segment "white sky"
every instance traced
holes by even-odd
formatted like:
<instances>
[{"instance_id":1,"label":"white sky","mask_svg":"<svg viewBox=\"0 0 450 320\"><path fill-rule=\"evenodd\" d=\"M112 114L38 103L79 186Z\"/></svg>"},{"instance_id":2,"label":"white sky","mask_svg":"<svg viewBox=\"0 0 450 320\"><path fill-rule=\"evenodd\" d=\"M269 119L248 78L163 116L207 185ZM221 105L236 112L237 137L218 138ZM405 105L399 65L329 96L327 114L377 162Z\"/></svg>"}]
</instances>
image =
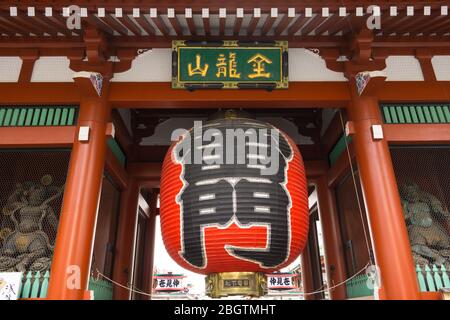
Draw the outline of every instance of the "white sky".
<instances>
[{"instance_id":1,"label":"white sky","mask_svg":"<svg viewBox=\"0 0 450 320\"><path fill-rule=\"evenodd\" d=\"M171 258L167 252L163 243L161 233L159 216L157 216L156 219L155 247L154 266L158 272L163 273L171 272L174 273L181 273L188 277L186 279L186 284L191 284L192 286L190 292L194 294L204 294L204 275L197 274L185 269L180 266ZM290 270L296 266L301 262L299 256L292 264L287 267L282 269L282 271ZM319 244L322 248L321 240L321 236L320 223L319 226Z\"/></svg>"}]
</instances>

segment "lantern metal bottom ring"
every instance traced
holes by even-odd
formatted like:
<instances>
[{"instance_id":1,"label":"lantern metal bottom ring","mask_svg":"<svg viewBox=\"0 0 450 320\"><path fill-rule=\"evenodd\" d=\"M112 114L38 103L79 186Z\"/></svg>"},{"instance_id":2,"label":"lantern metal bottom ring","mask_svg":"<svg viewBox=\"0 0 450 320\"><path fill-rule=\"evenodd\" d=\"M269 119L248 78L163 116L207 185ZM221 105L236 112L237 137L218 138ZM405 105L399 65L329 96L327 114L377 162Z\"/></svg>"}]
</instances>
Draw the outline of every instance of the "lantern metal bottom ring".
<instances>
[{"instance_id":1,"label":"lantern metal bottom ring","mask_svg":"<svg viewBox=\"0 0 450 320\"><path fill-rule=\"evenodd\" d=\"M242 295L258 297L267 294L267 279L264 273L258 272L223 272L221 273L213 273L208 275L205 280L206 292L207 295L212 298L217 298L234 295Z\"/></svg>"}]
</instances>

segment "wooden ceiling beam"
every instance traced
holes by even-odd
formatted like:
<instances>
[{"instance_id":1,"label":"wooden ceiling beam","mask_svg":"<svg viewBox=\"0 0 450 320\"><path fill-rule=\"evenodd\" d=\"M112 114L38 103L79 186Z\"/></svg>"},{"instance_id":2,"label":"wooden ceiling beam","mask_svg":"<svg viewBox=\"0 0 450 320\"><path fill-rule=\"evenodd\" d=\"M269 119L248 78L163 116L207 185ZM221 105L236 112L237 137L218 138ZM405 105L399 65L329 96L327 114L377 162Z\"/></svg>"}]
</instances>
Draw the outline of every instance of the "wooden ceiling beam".
<instances>
[{"instance_id":1,"label":"wooden ceiling beam","mask_svg":"<svg viewBox=\"0 0 450 320\"><path fill-rule=\"evenodd\" d=\"M280 36L276 37L270 36L253 36L251 37L243 36L238 39L244 42L282 41L289 41L289 47L293 48L312 47L344 47L348 45L348 41L344 37L312 36ZM150 38L146 37L115 37L111 41L113 47L124 47L141 49L150 48L170 48L173 40L188 40L193 39L189 36L175 37L161 37L155 36ZM204 36L201 39L205 41L217 41L217 37L213 36L209 37ZM236 36L223 36L220 40L236 40Z\"/></svg>"},{"instance_id":2,"label":"wooden ceiling beam","mask_svg":"<svg viewBox=\"0 0 450 320\"><path fill-rule=\"evenodd\" d=\"M450 45L450 36L417 36L413 37L397 36L383 36L375 38L372 44L372 48L381 48L388 53L395 52L402 49L431 48L429 49L436 53L434 54L439 54L439 52L446 51Z\"/></svg>"},{"instance_id":3,"label":"wooden ceiling beam","mask_svg":"<svg viewBox=\"0 0 450 320\"><path fill-rule=\"evenodd\" d=\"M415 31L414 33L410 28L419 25L424 25L422 24L437 16L423 16L421 17L416 17L416 19L412 19L408 22L406 22L402 25L397 28L396 29L395 33L399 35L403 34L408 33L411 35L415 35Z\"/></svg>"},{"instance_id":4,"label":"wooden ceiling beam","mask_svg":"<svg viewBox=\"0 0 450 320\"><path fill-rule=\"evenodd\" d=\"M438 35L442 35L446 34L450 32L450 21L447 22L447 23L436 29L436 34Z\"/></svg>"},{"instance_id":5,"label":"wooden ceiling beam","mask_svg":"<svg viewBox=\"0 0 450 320\"><path fill-rule=\"evenodd\" d=\"M275 36L279 36L280 35L285 31L287 27L290 23L295 17L289 17L288 13L286 12L281 20L275 29L274 34Z\"/></svg>"},{"instance_id":6,"label":"wooden ceiling beam","mask_svg":"<svg viewBox=\"0 0 450 320\"><path fill-rule=\"evenodd\" d=\"M320 26L315 29L315 35L321 35L326 32L329 28L337 23L341 18L338 14L333 14L333 15L327 18Z\"/></svg>"},{"instance_id":7,"label":"wooden ceiling beam","mask_svg":"<svg viewBox=\"0 0 450 320\"><path fill-rule=\"evenodd\" d=\"M24 21L23 17L11 17L10 15L3 12L0 12L0 20L4 22L3 23L8 25L12 28L15 28L22 31L25 35L34 34L38 36L42 36L43 34L42 30L38 30L28 22Z\"/></svg>"},{"instance_id":8,"label":"wooden ceiling beam","mask_svg":"<svg viewBox=\"0 0 450 320\"><path fill-rule=\"evenodd\" d=\"M271 29L273 25L277 18L278 17L272 17L270 13L271 12L269 12L263 25L261 29L261 35L267 35L267 34Z\"/></svg>"},{"instance_id":9,"label":"wooden ceiling beam","mask_svg":"<svg viewBox=\"0 0 450 320\"><path fill-rule=\"evenodd\" d=\"M449 19L447 18L443 20L440 20L439 22L429 26L428 28L425 28L420 31L423 35L429 35L435 33L437 29L438 30L443 26L447 25Z\"/></svg>"},{"instance_id":10,"label":"wooden ceiling beam","mask_svg":"<svg viewBox=\"0 0 450 320\"><path fill-rule=\"evenodd\" d=\"M295 7L298 12L304 11L305 8L312 8L314 12L320 11L325 6L329 8L330 12L339 10L339 7L346 6L348 11L353 11L357 7L374 4L373 1L364 0L360 1L344 0L343 1L337 0L320 1L314 0L297 1L287 0L259 0L257 4L259 8L264 11L268 11L275 6L281 10L286 10L290 7ZM105 1L79 0L75 4L86 8L90 11L95 11L99 6L103 7L107 10L113 10L118 7L130 11L138 6L145 8L151 6L157 8L158 12L165 12L169 8L173 8L176 10L184 10L186 6L186 1L153 1L155 2L147 5L148 1L136 0ZM220 1L196 1L194 0L187 3L194 10L199 11L206 6L213 10L218 11L220 7L235 8L242 8L246 11L251 11L255 6L255 0L228 0L224 3ZM25 8L31 6L42 9L50 5L56 10L60 10L67 5L67 1L56 1L48 0L44 1L28 0L21 0L19 4L17 0L3 0L0 6L7 8L10 6L16 6ZM423 7L423 5L440 6L443 2L440 0L429 0L427 1L421 0L414 3L416 10ZM379 3L381 8L385 9L392 5L403 7L410 4L400 0L395 1L383 1Z\"/></svg>"},{"instance_id":11,"label":"wooden ceiling beam","mask_svg":"<svg viewBox=\"0 0 450 320\"><path fill-rule=\"evenodd\" d=\"M15 33L9 30L2 28L1 23L0 25L0 35L8 35L6 36L11 37L15 35Z\"/></svg>"},{"instance_id":12,"label":"wooden ceiling beam","mask_svg":"<svg viewBox=\"0 0 450 320\"><path fill-rule=\"evenodd\" d=\"M258 23L260 19L260 17L255 17L253 14L252 17L247 28L246 34L248 35L246 36L252 36L254 33L256 29Z\"/></svg>"},{"instance_id":13,"label":"wooden ceiling beam","mask_svg":"<svg viewBox=\"0 0 450 320\"><path fill-rule=\"evenodd\" d=\"M341 31L345 30L349 25L351 23L348 16L344 16L346 17L341 17L341 19L337 21L336 22L335 24L328 29L328 34L329 36L333 36Z\"/></svg>"},{"instance_id":14,"label":"wooden ceiling beam","mask_svg":"<svg viewBox=\"0 0 450 320\"><path fill-rule=\"evenodd\" d=\"M288 36L295 36L293 35L299 31L309 20L309 19L311 19L304 16L299 16L295 22L288 28Z\"/></svg>"},{"instance_id":15,"label":"wooden ceiling beam","mask_svg":"<svg viewBox=\"0 0 450 320\"><path fill-rule=\"evenodd\" d=\"M77 131L76 126L45 126L40 127L36 126L37 127L0 127L0 136L2 137L1 144L1 148L71 148ZM39 137L39 144L38 146L36 137Z\"/></svg>"},{"instance_id":16,"label":"wooden ceiling beam","mask_svg":"<svg viewBox=\"0 0 450 320\"><path fill-rule=\"evenodd\" d=\"M219 36L224 36L225 34L226 21L226 17L222 18L223 17L219 17Z\"/></svg>"},{"instance_id":17,"label":"wooden ceiling beam","mask_svg":"<svg viewBox=\"0 0 450 320\"><path fill-rule=\"evenodd\" d=\"M69 35L73 35L71 34L74 33L80 35L84 32L83 31L78 29L68 30L66 22L66 20L61 14L55 13L51 16L45 18L48 18L46 19L53 22L54 24L59 26L60 30L65 29L68 31Z\"/></svg>"},{"instance_id":18,"label":"wooden ceiling beam","mask_svg":"<svg viewBox=\"0 0 450 320\"><path fill-rule=\"evenodd\" d=\"M72 31L68 29L66 25L61 25L58 20L54 19L51 19L55 17L47 17L42 13L37 13L37 17L38 17L43 21L48 24L52 26L57 32L69 37L72 36Z\"/></svg>"},{"instance_id":19,"label":"wooden ceiling beam","mask_svg":"<svg viewBox=\"0 0 450 320\"><path fill-rule=\"evenodd\" d=\"M392 24L397 18L397 16L391 16L389 11L383 11L385 12L381 12L381 26ZM374 34L381 34L383 33L383 29L377 29L379 30L374 30Z\"/></svg>"},{"instance_id":20,"label":"wooden ceiling beam","mask_svg":"<svg viewBox=\"0 0 450 320\"><path fill-rule=\"evenodd\" d=\"M396 16L391 16L389 12L384 13L388 16L386 17L388 18L384 19L384 15L381 16L381 24L382 30L384 34L388 34L386 32L394 26L398 25L399 21L407 19L411 17L406 16L406 12L402 9L398 9L397 14Z\"/></svg>"},{"instance_id":21,"label":"wooden ceiling beam","mask_svg":"<svg viewBox=\"0 0 450 320\"><path fill-rule=\"evenodd\" d=\"M124 36L127 36L128 34L128 29L112 17L113 16L109 14L105 14L105 17L101 17L100 19L107 25L112 29L120 34Z\"/></svg>"},{"instance_id":22,"label":"wooden ceiling beam","mask_svg":"<svg viewBox=\"0 0 450 320\"><path fill-rule=\"evenodd\" d=\"M135 22L131 19L129 17L127 14L123 14L123 16L117 18L123 25L135 35L136 35L140 36L142 33L141 29L137 26Z\"/></svg>"},{"instance_id":23,"label":"wooden ceiling beam","mask_svg":"<svg viewBox=\"0 0 450 320\"><path fill-rule=\"evenodd\" d=\"M439 3L420 2L415 7L416 11L414 16L406 16L406 3L399 2L397 3L389 3L389 5L397 5L398 15L394 17L386 9L390 7L386 4L382 4L382 30L374 33L379 34L385 34L396 33L400 34L411 33L411 34L423 32L427 35L431 34L440 27L443 31L439 30L441 35L445 30L447 16L441 16L439 11L440 7ZM34 4L36 16L28 17L26 12L27 6L24 1L17 5L20 14L16 17L9 16L9 7L4 5L0 7L4 19L2 19L3 31L12 36L10 28L16 29L25 35L30 33L41 35L45 32L53 36L61 32L68 36L74 32L81 34L81 30L68 31L65 26L65 19L61 15L57 5L53 4L54 17L45 17L42 13L46 5L39 6ZM357 32L366 21L367 15L363 17L356 17L353 9L354 5L350 3L340 4L345 6L350 15L351 26L336 17L338 9L326 3L328 7L334 14L326 20L318 14L312 18L307 18L303 16L297 17L293 24L291 19L284 13L282 19L275 29L274 35L280 36L290 24L289 31L291 35L303 27L305 33L316 30L318 34L334 34L342 30L344 35L353 31ZM113 30L117 30L121 35L125 35L125 30L129 30L133 33L139 35L142 30L135 24L143 25L136 19L132 19L128 16L114 18L110 16L105 19L106 24ZM160 15L153 20L164 36L169 36L167 21L163 20ZM300 8L311 7L315 13L325 4L315 5L312 2L294 6L297 12L303 12ZM264 35L271 31L276 19L269 16L264 23L262 29ZM249 37L255 32L258 22L258 18L253 17L247 29ZM236 19L232 34L236 35L242 30L242 17ZM424 4L431 5L432 16L423 16L421 9ZM182 28L175 18L171 22L177 35L181 35ZM211 35L210 20L204 18L203 22L207 37ZM95 14L97 6L87 5L88 13L88 19L83 18L84 22ZM124 11L132 7L133 1L124 0L120 3ZM197 6L195 0L192 6L197 15L201 10L196 7L205 7L205 4ZM220 31L225 31L225 18L220 18ZM286 12L283 5L288 7L287 2L282 5L277 5L279 12ZM243 0L238 7L243 9L248 13L248 9L244 5L247 1ZM209 5L210 12L215 12L219 9L214 5ZM196 29L192 20L188 18L190 22L190 30ZM160 13L167 5L156 6ZM260 7L266 12L270 12L270 5L266 9L262 4ZM109 4L104 4L105 8L116 7ZM175 4L169 7L177 7ZM100 28L105 29L104 25Z\"/></svg>"},{"instance_id":24,"label":"wooden ceiling beam","mask_svg":"<svg viewBox=\"0 0 450 320\"><path fill-rule=\"evenodd\" d=\"M49 31L46 27L36 25L36 21L34 18L36 17L15 16L17 17L10 17L8 18L14 21L15 20L17 24L19 24L28 30L32 33L38 36L41 36L46 32L52 35L53 35L53 32Z\"/></svg>"},{"instance_id":25,"label":"wooden ceiling beam","mask_svg":"<svg viewBox=\"0 0 450 320\"><path fill-rule=\"evenodd\" d=\"M154 28L145 17L144 15L140 15L139 17L134 18L137 23L144 29L149 36L152 36L156 34Z\"/></svg>"},{"instance_id":26,"label":"wooden ceiling beam","mask_svg":"<svg viewBox=\"0 0 450 320\"><path fill-rule=\"evenodd\" d=\"M196 36L197 34L197 32L196 27L194 22L193 17L187 17L185 16L186 21L190 32L191 36Z\"/></svg>"},{"instance_id":27,"label":"wooden ceiling beam","mask_svg":"<svg viewBox=\"0 0 450 320\"><path fill-rule=\"evenodd\" d=\"M167 27L161 17L161 16L158 15L156 18L150 18L157 27L162 34L166 37L169 36L169 31Z\"/></svg>"},{"instance_id":28,"label":"wooden ceiling beam","mask_svg":"<svg viewBox=\"0 0 450 320\"><path fill-rule=\"evenodd\" d=\"M411 16L407 16L396 19L389 25L381 24L382 29L386 34L390 34L394 33L398 34L400 33L396 33L405 25L407 25L411 23L411 21L417 21L417 17Z\"/></svg>"},{"instance_id":29,"label":"wooden ceiling beam","mask_svg":"<svg viewBox=\"0 0 450 320\"><path fill-rule=\"evenodd\" d=\"M174 30L175 30L176 35L180 36L184 35L183 34L182 28L175 12L173 17L168 17L169 22Z\"/></svg>"},{"instance_id":30,"label":"wooden ceiling beam","mask_svg":"<svg viewBox=\"0 0 450 320\"><path fill-rule=\"evenodd\" d=\"M77 49L84 49L85 47L82 37L74 36L69 38L63 37L38 37L32 36L10 37L5 36L0 42L0 55L5 55L12 56L17 55L17 49L26 48L37 48L45 51L40 55L63 55L70 54L70 50ZM382 49L390 53L399 51L401 55L401 50L415 48L429 48L434 50L433 52L444 54L443 52L448 52L450 45L450 36L417 36L413 37L381 36L376 36L372 44L372 48ZM290 36L266 37L254 36L252 37L242 37L242 41L257 41L280 40L289 41L290 48L329 48L344 49L348 47L348 42L345 37L337 36ZM136 49L171 48L172 40L187 40L192 38L190 36L176 37L142 36L138 37L122 36L117 36L109 41L111 48ZM235 36L223 36L222 40L234 40ZM217 39L216 37L203 37L205 41ZM0 18L0 23L4 22Z\"/></svg>"},{"instance_id":31,"label":"wooden ceiling beam","mask_svg":"<svg viewBox=\"0 0 450 320\"><path fill-rule=\"evenodd\" d=\"M233 35L235 36L239 35L241 28L243 19L242 17L238 17L236 16L234 25L233 30Z\"/></svg>"},{"instance_id":32,"label":"wooden ceiling beam","mask_svg":"<svg viewBox=\"0 0 450 320\"><path fill-rule=\"evenodd\" d=\"M220 107L265 109L286 108L292 109L329 108L344 108L351 99L347 82L291 82L288 89L269 92L261 90L235 90L231 93L227 90L200 90L192 92L185 90L177 90L176 95L169 82L134 83L112 82L109 95L109 99L114 107L126 108L169 109L192 108L190 109L217 108L220 99ZM0 105L78 104L82 98L72 83L0 83L0 92L2 97ZM429 103L440 102L448 100L447 92L450 91L450 82L399 81L386 82L378 97L380 102L391 102L414 103L424 102Z\"/></svg>"},{"instance_id":33,"label":"wooden ceiling beam","mask_svg":"<svg viewBox=\"0 0 450 320\"><path fill-rule=\"evenodd\" d=\"M14 28L3 23L4 22L0 20L0 31L9 36L14 36L16 34L21 34L21 32L15 29Z\"/></svg>"},{"instance_id":34,"label":"wooden ceiling beam","mask_svg":"<svg viewBox=\"0 0 450 320\"><path fill-rule=\"evenodd\" d=\"M210 18L208 17L202 17L203 28L205 32L206 37L211 35Z\"/></svg>"},{"instance_id":35,"label":"wooden ceiling beam","mask_svg":"<svg viewBox=\"0 0 450 320\"><path fill-rule=\"evenodd\" d=\"M307 35L311 32L328 18L322 16L318 14L313 18L309 20L311 21L305 26L303 28L301 31L302 36L303 35Z\"/></svg>"},{"instance_id":36,"label":"wooden ceiling beam","mask_svg":"<svg viewBox=\"0 0 450 320\"><path fill-rule=\"evenodd\" d=\"M38 16L36 13L36 16L32 17L28 17L29 21L30 19L32 23L40 27L37 27L41 29L46 33L52 36L57 36L60 31L59 32L59 28L55 27L56 26L50 24L50 22L42 20L42 16Z\"/></svg>"},{"instance_id":37,"label":"wooden ceiling beam","mask_svg":"<svg viewBox=\"0 0 450 320\"><path fill-rule=\"evenodd\" d=\"M113 36L114 34L114 30L109 25L104 22L99 18L94 15L88 15L88 16L86 19L89 25L94 26L92 27L98 28L102 31L109 35Z\"/></svg>"},{"instance_id":38,"label":"wooden ceiling beam","mask_svg":"<svg viewBox=\"0 0 450 320\"><path fill-rule=\"evenodd\" d=\"M431 17L428 22L425 23L421 25L418 25L410 27L410 31L414 34L419 34L425 32L427 32L427 30L432 29L434 26L446 21L448 21L448 16L438 16L434 18Z\"/></svg>"},{"instance_id":39,"label":"wooden ceiling beam","mask_svg":"<svg viewBox=\"0 0 450 320\"><path fill-rule=\"evenodd\" d=\"M265 108L269 109L278 108L309 108L344 107L350 98L347 83L343 82L290 82L288 89L269 92L264 90L235 90L231 93L227 90L198 90L191 92L184 90L173 90L169 82L131 83L117 83L113 82L110 89L110 100L114 106L124 108L161 108L165 109L190 108L198 109L207 108L217 108L220 100L220 107L245 108Z\"/></svg>"},{"instance_id":40,"label":"wooden ceiling beam","mask_svg":"<svg viewBox=\"0 0 450 320\"><path fill-rule=\"evenodd\" d=\"M380 16L381 21L381 25L382 27L385 25L392 24L392 21L396 20L398 18L395 16L391 16L391 15L388 9L387 11L382 11L381 14L381 18ZM375 34L382 32L382 29L378 30L375 30Z\"/></svg>"}]
</instances>

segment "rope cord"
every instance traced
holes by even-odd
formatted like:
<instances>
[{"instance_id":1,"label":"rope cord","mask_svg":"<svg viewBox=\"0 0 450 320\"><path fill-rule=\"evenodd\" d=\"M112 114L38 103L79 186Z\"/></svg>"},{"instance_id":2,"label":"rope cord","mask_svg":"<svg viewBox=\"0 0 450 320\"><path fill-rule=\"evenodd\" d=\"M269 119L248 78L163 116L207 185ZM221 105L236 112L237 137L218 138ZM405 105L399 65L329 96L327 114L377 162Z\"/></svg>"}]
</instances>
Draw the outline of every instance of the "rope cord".
<instances>
[{"instance_id":1,"label":"rope cord","mask_svg":"<svg viewBox=\"0 0 450 320\"><path fill-rule=\"evenodd\" d=\"M341 282L333 286L329 287L327 287L327 289L304 293L300 292L299 294L304 295L311 295L325 292L329 290L332 290L346 283L354 278L366 270L366 269L369 265L369 263L368 262L365 266L352 276Z\"/></svg>"},{"instance_id":2,"label":"rope cord","mask_svg":"<svg viewBox=\"0 0 450 320\"><path fill-rule=\"evenodd\" d=\"M344 138L346 149L348 159L351 171L351 174L357 200L360 217L363 228L363 230L366 246L369 257L370 262L372 265L374 264L369 243L368 236L366 231L366 227L364 223L363 212L362 213L361 201L358 190L355 175L353 163L350 152L347 140L348 139ZM344 124L341 110L339 110L340 122L345 136L345 126Z\"/></svg>"},{"instance_id":3,"label":"rope cord","mask_svg":"<svg viewBox=\"0 0 450 320\"><path fill-rule=\"evenodd\" d=\"M341 282L335 285L322 290L319 290L311 292L299 292L297 293L304 296L308 295L312 295L325 292L329 290L332 290L346 283L354 278L366 270L366 269L369 265L369 263L368 262L365 266L352 276ZM96 268L97 275L105 279L113 284L129 291L132 292L151 297L153 294L145 292L139 289L123 285L111 279L102 273L97 269ZM186 295L190 298L191 298L188 294ZM325 286L324 284L321 288Z\"/></svg>"},{"instance_id":4,"label":"rope cord","mask_svg":"<svg viewBox=\"0 0 450 320\"><path fill-rule=\"evenodd\" d=\"M143 291L138 288L130 286L130 287L119 283L113 280L102 273L97 269L96 268L97 275L97 279L99 279L101 277L110 282L114 285L118 286L131 292L139 294L146 296L151 297L154 295ZM190 299L194 299L188 294L185 295Z\"/></svg>"}]
</instances>

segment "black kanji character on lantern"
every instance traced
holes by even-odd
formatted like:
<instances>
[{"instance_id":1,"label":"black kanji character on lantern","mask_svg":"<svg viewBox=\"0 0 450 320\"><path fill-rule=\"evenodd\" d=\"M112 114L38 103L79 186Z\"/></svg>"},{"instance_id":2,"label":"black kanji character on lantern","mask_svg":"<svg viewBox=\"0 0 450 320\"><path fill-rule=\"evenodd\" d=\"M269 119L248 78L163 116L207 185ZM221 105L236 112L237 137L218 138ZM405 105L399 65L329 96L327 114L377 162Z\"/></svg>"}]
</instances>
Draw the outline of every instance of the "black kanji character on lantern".
<instances>
[{"instance_id":1,"label":"black kanji character on lantern","mask_svg":"<svg viewBox=\"0 0 450 320\"><path fill-rule=\"evenodd\" d=\"M167 282L167 287L170 288L173 286L172 283L172 279L168 279Z\"/></svg>"},{"instance_id":2,"label":"black kanji character on lantern","mask_svg":"<svg viewBox=\"0 0 450 320\"><path fill-rule=\"evenodd\" d=\"M284 280L284 285L288 286L289 285L291 284L290 279L289 277L285 277Z\"/></svg>"},{"instance_id":3,"label":"black kanji character on lantern","mask_svg":"<svg viewBox=\"0 0 450 320\"><path fill-rule=\"evenodd\" d=\"M162 288L166 287L166 281L164 279L160 279L159 282L159 286Z\"/></svg>"},{"instance_id":4,"label":"black kanji character on lantern","mask_svg":"<svg viewBox=\"0 0 450 320\"><path fill-rule=\"evenodd\" d=\"M231 126L224 121L213 126L223 137L222 141L212 140L199 146L201 136L183 140L174 148L175 156L183 166L184 188L176 200L181 204L182 242L182 250L179 254L190 264L201 268L206 266L207 257L204 246L204 228L210 226L226 227L234 216L240 227L258 226L267 227L268 248L238 248L229 246L227 249L230 254L238 258L255 262L266 268L273 268L284 262L288 255L290 234L289 225L289 210L291 203L289 193L282 184L286 182L286 166L293 152L288 142L282 134L268 125L249 120L243 121L234 120L233 130L239 129L246 133L244 144L238 142L238 137L232 147L226 141ZM278 166L273 174L262 174L263 170L269 166L267 159L277 160ZM195 163L195 150L209 151L202 154L202 163ZM231 164L226 158L230 153L234 156ZM202 134L212 126L203 126ZM212 163L211 159L218 160Z\"/></svg>"},{"instance_id":5,"label":"black kanji character on lantern","mask_svg":"<svg viewBox=\"0 0 450 320\"><path fill-rule=\"evenodd\" d=\"M173 282L174 287L178 287L180 283L181 282L177 279L174 279Z\"/></svg>"}]
</instances>

